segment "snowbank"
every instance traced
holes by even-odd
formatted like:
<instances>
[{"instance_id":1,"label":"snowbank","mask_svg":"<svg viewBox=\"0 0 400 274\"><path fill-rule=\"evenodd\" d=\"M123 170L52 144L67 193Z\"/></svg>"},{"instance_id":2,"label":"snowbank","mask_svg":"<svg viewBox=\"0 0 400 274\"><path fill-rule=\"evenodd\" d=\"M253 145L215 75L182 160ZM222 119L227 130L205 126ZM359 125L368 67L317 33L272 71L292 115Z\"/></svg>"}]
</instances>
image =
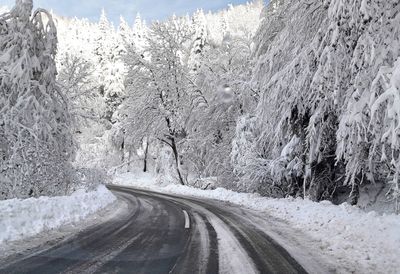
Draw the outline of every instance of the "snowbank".
<instances>
[{"instance_id":1,"label":"snowbank","mask_svg":"<svg viewBox=\"0 0 400 274\"><path fill-rule=\"evenodd\" d=\"M400 216L394 215L379 215L374 212L367 213L356 207L346 204L337 206L327 201L319 203L301 199L273 199L262 197L256 194L238 193L220 188L213 190L201 190L179 185L170 185L164 186L156 185L149 175L144 176L128 174L123 174L116 177L113 183L117 184L147 189L164 193L215 199L232 203L256 210L262 211L273 217L285 220L293 227L302 231L318 242L318 247L324 255L335 258L338 265L349 265L349 271L354 271L358 273L399 273L400 253Z\"/></svg>"},{"instance_id":2,"label":"snowbank","mask_svg":"<svg viewBox=\"0 0 400 274\"><path fill-rule=\"evenodd\" d=\"M17 199L6 200L0 202L0 243L18 240L38 234L44 231L54 229L69 224L75 223L80 221L92 214L104 208L116 200L116 197L104 186L99 186L95 191L87 192L83 190L79 190L75 192L70 196L54 197L48 197L32 198L23 200Z\"/></svg>"}]
</instances>

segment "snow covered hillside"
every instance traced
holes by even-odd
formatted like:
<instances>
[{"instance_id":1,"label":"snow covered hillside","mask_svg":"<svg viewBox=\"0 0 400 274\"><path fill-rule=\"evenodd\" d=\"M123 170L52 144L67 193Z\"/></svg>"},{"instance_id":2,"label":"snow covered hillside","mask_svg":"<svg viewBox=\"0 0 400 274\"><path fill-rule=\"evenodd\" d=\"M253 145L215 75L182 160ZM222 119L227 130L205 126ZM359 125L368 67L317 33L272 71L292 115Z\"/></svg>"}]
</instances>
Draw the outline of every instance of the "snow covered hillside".
<instances>
[{"instance_id":1,"label":"snow covered hillside","mask_svg":"<svg viewBox=\"0 0 400 274\"><path fill-rule=\"evenodd\" d=\"M218 188L214 190L202 190L195 188L173 184L161 185L156 183L156 179L148 173L126 173L115 176L113 184L145 189L158 192L194 197L215 199L263 212L266 218L273 217L286 221L290 227L300 230L315 241L310 241L305 238L298 239L300 243L321 253L329 261L333 259L340 273L398 273L398 265L400 254L400 219L398 215L390 214L381 215L374 212L367 213L354 206L345 203L339 206L334 205L328 201L318 203L308 200L290 198L286 199L274 199L262 197L257 194L238 193L222 188Z\"/></svg>"}]
</instances>

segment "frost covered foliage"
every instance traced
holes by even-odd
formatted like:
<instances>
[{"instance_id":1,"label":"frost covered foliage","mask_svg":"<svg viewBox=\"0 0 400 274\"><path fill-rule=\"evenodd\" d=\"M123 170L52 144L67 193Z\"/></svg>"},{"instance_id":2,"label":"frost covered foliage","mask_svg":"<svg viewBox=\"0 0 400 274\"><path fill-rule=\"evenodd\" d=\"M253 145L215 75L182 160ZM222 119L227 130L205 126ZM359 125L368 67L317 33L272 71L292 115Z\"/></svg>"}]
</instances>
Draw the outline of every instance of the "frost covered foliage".
<instances>
[{"instance_id":1,"label":"frost covered foliage","mask_svg":"<svg viewBox=\"0 0 400 274\"><path fill-rule=\"evenodd\" d=\"M15 6L11 11L0 16L0 173L0 198L24 197L65 193L71 180L69 160L74 153L74 146L70 129L70 118L65 97L56 84L56 74L55 57L57 46L57 36L56 29L50 14L44 10L39 9L32 14L33 2L28 0L17 0Z\"/></svg>"},{"instance_id":2,"label":"frost covered foliage","mask_svg":"<svg viewBox=\"0 0 400 274\"><path fill-rule=\"evenodd\" d=\"M341 0L337 1L302 1L276 0L270 2L256 38L255 56L258 60L253 79L263 93L256 114L257 118L250 123L254 125L255 131L239 123L236 142L251 148L244 163L236 161L237 173L250 168L246 176L255 180L255 184L270 189L279 187L282 195L305 195L315 200L334 199L341 189L347 188L352 199L356 203L359 188L365 184L390 182L392 198L398 196L399 150L399 55L400 3L396 1Z\"/></svg>"}]
</instances>

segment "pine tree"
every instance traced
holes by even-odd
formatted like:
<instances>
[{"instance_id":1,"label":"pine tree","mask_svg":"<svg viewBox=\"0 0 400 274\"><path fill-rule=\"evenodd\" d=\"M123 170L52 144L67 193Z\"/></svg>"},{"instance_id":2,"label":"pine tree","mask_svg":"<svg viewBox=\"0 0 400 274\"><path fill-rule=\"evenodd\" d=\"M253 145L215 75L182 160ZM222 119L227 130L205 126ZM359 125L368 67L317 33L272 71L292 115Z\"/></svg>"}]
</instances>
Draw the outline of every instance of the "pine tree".
<instances>
[{"instance_id":1,"label":"pine tree","mask_svg":"<svg viewBox=\"0 0 400 274\"><path fill-rule=\"evenodd\" d=\"M147 36L148 32L147 28L146 23L141 17L139 13L136 16L132 31L133 35L134 47L137 52L143 52L146 46Z\"/></svg>"},{"instance_id":2,"label":"pine tree","mask_svg":"<svg viewBox=\"0 0 400 274\"><path fill-rule=\"evenodd\" d=\"M118 33L121 40L120 42L122 42L119 44L123 46L125 42L127 45L128 46L133 46L133 32L124 18L124 17L121 16L120 19L120 24L118 28ZM126 48L125 47L122 49L124 53L126 52Z\"/></svg>"},{"instance_id":3,"label":"pine tree","mask_svg":"<svg viewBox=\"0 0 400 274\"><path fill-rule=\"evenodd\" d=\"M118 36L115 32L113 27L108 20L105 11L103 10L98 24L99 32L96 42L96 47L95 52L98 58L98 63L100 67L100 73L101 83L99 92L104 98L107 108L103 118L113 123L113 117L124 96L124 79L125 69L124 65L121 61L121 57L125 50L124 45L120 43Z\"/></svg>"},{"instance_id":4,"label":"pine tree","mask_svg":"<svg viewBox=\"0 0 400 274\"><path fill-rule=\"evenodd\" d=\"M198 10L193 16L193 24L195 28L195 33L196 39L195 37L194 53L199 55L202 51L206 43L207 32L206 27L206 19L203 10Z\"/></svg>"}]
</instances>

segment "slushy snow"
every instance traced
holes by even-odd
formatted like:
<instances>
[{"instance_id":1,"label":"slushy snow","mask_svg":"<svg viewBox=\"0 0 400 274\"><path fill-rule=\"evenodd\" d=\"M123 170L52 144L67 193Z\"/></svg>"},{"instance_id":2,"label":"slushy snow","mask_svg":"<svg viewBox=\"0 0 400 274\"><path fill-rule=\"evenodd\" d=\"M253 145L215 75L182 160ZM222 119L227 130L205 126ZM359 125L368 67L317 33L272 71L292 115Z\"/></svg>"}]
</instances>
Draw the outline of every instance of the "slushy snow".
<instances>
[{"instance_id":1,"label":"slushy snow","mask_svg":"<svg viewBox=\"0 0 400 274\"><path fill-rule=\"evenodd\" d=\"M221 188L213 190L202 190L186 186L172 184L161 186L148 174L142 175L128 173L117 175L114 180L114 184L134 187L158 192L195 197L214 199L239 205L254 210L265 212L267 218L271 216L286 221L290 226L303 232L318 243L317 247L323 255L330 259L334 258L337 265L345 266L349 272L368 273L399 273L400 253L400 216L392 214L388 215L380 215L374 212L365 212L358 208L345 203L337 206L327 201L318 203L307 200L290 198L286 199L274 199L262 197L257 194L239 193Z\"/></svg>"},{"instance_id":2,"label":"slushy snow","mask_svg":"<svg viewBox=\"0 0 400 274\"><path fill-rule=\"evenodd\" d=\"M42 232L49 230L56 229L64 225L72 224L80 222L86 218L116 201L116 197L104 186L100 185L93 191L87 192L84 190L79 190L75 192L70 196L30 198L22 200L18 199L5 200L0 202L0 244L7 242L19 240L36 235Z\"/></svg>"}]
</instances>

